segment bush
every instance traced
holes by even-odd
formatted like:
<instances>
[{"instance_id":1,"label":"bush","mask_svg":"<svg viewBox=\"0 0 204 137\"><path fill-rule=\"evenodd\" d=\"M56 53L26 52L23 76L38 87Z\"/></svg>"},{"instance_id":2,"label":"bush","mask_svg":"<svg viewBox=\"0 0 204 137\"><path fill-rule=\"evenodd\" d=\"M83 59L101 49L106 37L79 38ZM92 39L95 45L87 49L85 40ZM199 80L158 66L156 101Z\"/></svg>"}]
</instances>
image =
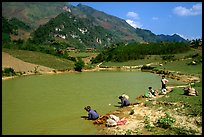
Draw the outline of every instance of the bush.
<instances>
[{"instance_id":1,"label":"bush","mask_svg":"<svg viewBox=\"0 0 204 137\"><path fill-rule=\"evenodd\" d=\"M157 122L158 127L161 127L166 129L171 127L173 124L174 122L175 124L176 119L172 117L167 113L164 114L166 114L165 117L160 117Z\"/></svg>"},{"instance_id":2,"label":"bush","mask_svg":"<svg viewBox=\"0 0 204 137\"><path fill-rule=\"evenodd\" d=\"M13 68L4 68L4 70L2 72L2 76L12 76L16 75L16 74Z\"/></svg>"},{"instance_id":3,"label":"bush","mask_svg":"<svg viewBox=\"0 0 204 137\"><path fill-rule=\"evenodd\" d=\"M75 64L75 68L74 66L75 71L77 71L81 72L82 69L85 65L84 61L80 58L78 58L78 60Z\"/></svg>"},{"instance_id":4,"label":"bush","mask_svg":"<svg viewBox=\"0 0 204 137\"><path fill-rule=\"evenodd\" d=\"M188 129L187 129L184 127L176 128L178 127L172 127L171 130L172 130L178 135L195 135L196 131L191 129L192 128Z\"/></svg>"},{"instance_id":5,"label":"bush","mask_svg":"<svg viewBox=\"0 0 204 137\"><path fill-rule=\"evenodd\" d=\"M161 56L162 60L175 60L175 56L173 55L163 55L165 56Z\"/></svg>"}]
</instances>

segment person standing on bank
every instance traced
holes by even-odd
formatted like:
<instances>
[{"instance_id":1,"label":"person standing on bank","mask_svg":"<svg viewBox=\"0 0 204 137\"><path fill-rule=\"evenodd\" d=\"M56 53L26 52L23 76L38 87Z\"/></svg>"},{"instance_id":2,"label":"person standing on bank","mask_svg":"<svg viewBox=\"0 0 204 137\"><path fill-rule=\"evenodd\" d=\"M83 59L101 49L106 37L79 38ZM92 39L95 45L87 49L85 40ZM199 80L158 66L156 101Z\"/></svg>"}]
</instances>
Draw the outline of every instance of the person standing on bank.
<instances>
[{"instance_id":1,"label":"person standing on bank","mask_svg":"<svg viewBox=\"0 0 204 137\"><path fill-rule=\"evenodd\" d=\"M99 118L99 114L95 111L97 110L92 110L90 106L88 106L84 108L88 113L88 118L87 116L88 120L95 120Z\"/></svg>"},{"instance_id":2,"label":"person standing on bank","mask_svg":"<svg viewBox=\"0 0 204 137\"><path fill-rule=\"evenodd\" d=\"M168 81L163 74L161 81L162 85L161 91L162 89L162 92L166 92L167 88L166 90L166 85L168 82Z\"/></svg>"}]
</instances>

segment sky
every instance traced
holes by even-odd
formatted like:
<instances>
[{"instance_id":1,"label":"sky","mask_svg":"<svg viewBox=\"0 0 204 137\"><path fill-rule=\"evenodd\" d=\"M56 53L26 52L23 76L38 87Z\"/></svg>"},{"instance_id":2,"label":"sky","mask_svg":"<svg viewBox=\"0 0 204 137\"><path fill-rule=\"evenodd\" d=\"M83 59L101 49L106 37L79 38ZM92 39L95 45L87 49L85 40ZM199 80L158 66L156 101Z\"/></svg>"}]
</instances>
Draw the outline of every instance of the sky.
<instances>
[{"instance_id":1,"label":"sky","mask_svg":"<svg viewBox=\"0 0 204 137\"><path fill-rule=\"evenodd\" d=\"M190 40L195 39L202 38L202 2L68 2L72 5L75 6L80 3L91 7L95 9L120 18L126 20L127 24L128 23L135 28L147 29L157 35L162 34L166 35L170 35L177 34L186 39Z\"/></svg>"}]
</instances>

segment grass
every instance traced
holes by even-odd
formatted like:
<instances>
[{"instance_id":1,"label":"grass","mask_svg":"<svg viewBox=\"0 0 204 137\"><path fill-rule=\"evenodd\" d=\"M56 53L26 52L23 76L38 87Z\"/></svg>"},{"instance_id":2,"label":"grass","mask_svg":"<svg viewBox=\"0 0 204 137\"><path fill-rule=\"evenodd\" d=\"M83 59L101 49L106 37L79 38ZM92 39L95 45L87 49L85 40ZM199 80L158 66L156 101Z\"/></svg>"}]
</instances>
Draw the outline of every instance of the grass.
<instances>
[{"instance_id":1,"label":"grass","mask_svg":"<svg viewBox=\"0 0 204 137\"><path fill-rule=\"evenodd\" d=\"M198 96L191 96L183 95L184 92L183 89L177 88L174 89L174 91L169 93L168 95L169 97L167 98L165 97L157 99L157 101L170 102L181 102L181 101L186 104L184 108L186 110L186 114L189 115L202 115L202 82L198 82L200 83L196 83L193 87L198 91Z\"/></svg>"},{"instance_id":2,"label":"grass","mask_svg":"<svg viewBox=\"0 0 204 137\"><path fill-rule=\"evenodd\" d=\"M193 61L193 59L186 59L197 53L202 56L202 50L195 49L191 49L191 50L185 53L175 54L174 53L174 57L175 61L168 61L162 60L161 56L159 55L149 55L147 56L143 59L136 60L132 60L125 62L105 62L101 65L102 67L106 66L109 67L114 66L118 67L127 66L134 66L143 65L151 63L157 63L158 65L152 65L155 67L159 69L163 69L175 71L178 71L184 74L193 74L199 76L203 75L202 74L202 62L201 64L193 65L188 65L188 63ZM158 64L163 64L163 66L161 66ZM185 60L180 60L183 59Z\"/></svg>"},{"instance_id":3,"label":"grass","mask_svg":"<svg viewBox=\"0 0 204 137\"><path fill-rule=\"evenodd\" d=\"M184 92L183 89L179 88L175 88L174 90L163 97L156 100L159 102L168 102L175 103L182 102L184 105L185 106L181 109L177 109L177 112L181 114L181 115L185 114L184 115L195 117L193 116L201 116L202 119L202 82L198 82L200 83L195 83L195 85L193 86L199 93L199 95L197 96L191 96L183 95ZM190 128L186 127L186 125L184 125L181 127L175 127L173 124L172 126L166 129L159 127L155 126L153 127L147 127L146 125L145 129L148 134L155 135L194 135L198 132ZM175 106L167 105L155 104L153 105L151 101L147 101L149 102L145 102L145 106L152 107L154 107L154 109L161 108L161 106L163 110L169 110L174 109L177 107ZM199 122L195 121L197 122L197 126L202 127L202 121ZM145 124L148 125L148 124L149 123Z\"/></svg>"},{"instance_id":4,"label":"grass","mask_svg":"<svg viewBox=\"0 0 204 137\"><path fill-rule=\"evenodd\" d=\"M162 66L157 66L158 69L164 69L169 70L178 71L184 74L191 74L198 75L202 75L202 64L192 65L187 65L188 62L192 61L192 59L188 59L190 60L185 60L181 61L183 60L178 61L168 62Z\"/></svg>"},{"instance_id":5,"label":"grass","mask_svg":"<svg viewBox=\"0 0 204 137\"><path fill-rule=\"evenodd\" d=\"M132 66L143 65L154 62L161 62L162 60L159 55L151 55L153 56L149 56L144 59L132 60L125 62L105 62L100 66L107 66L109 67L114 66L118 67L127 66Z\"/></svg>"},{"instance_id":6,"label":"grass","mask_svg":"<svg viewBox=\"0 0 204 137\"><path fill-rule=\"evenodd\" d=\"M95 52L69 52L69 55L73 57L79 57L83 58L95 55L99 54Z\"/></svg>"},{"instance_id":7,"label":"grass","mask_svg":"<svg viewBox=\"0 0 204 137\"><path fill-rule=\"evenodd\" d=\"M33 51L20 50L6 49L3 48L2 51L5 52L9 53L9 54L26 62L37 64L52 68L60 70L69 70L74 68L74 62L73 62L69 60L64 59L47 54L42 53Z\"/></svg>"},{"instance_id":8,"label":"grass","mask_svg":"<svg viewBox=\"0 0 204 137\"><path fill-rule=\"evenodd\" d=\"M198 96L188 96L183 94L184 92L182 88L176 88L171 92L164 96L165 97L159 98L156 100L159 102L165 102L178 103L183 103L184 105L184 109L180 110L181 109L178 109L179 113L184 113L186 115L197 116L202 116L202 82L198 82L200 83L194 83L196 84L192 86L198 91ZM147 101L149 102L145 102L145 105L151 107L155 106L157 107L161 107L161 106L166 110L175 108L175 106L168 105L164 106L165 105L159 104L153 105L151 101Z\"/></svg>"}]
</instances>

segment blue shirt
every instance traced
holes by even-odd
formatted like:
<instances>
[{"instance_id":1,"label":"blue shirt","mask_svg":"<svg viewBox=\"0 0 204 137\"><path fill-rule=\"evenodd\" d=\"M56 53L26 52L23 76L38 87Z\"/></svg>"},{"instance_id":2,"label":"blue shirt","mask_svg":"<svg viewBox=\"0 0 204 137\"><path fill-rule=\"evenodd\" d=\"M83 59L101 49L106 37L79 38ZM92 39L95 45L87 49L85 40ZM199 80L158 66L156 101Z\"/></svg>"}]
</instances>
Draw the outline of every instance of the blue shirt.
<instances>
[{"instance_id":1,"label":"blue shirt","mask_svg":"<svg viewBox=\"0 0 204 137\"><path fill-rule=\"evenodd\" d=\"M121 98L121 106L126 106L130 105L130 103L127 99L123 98L122 100Z\"/></svg>"},{"instance_id":2,"label":"blue shirt","mask_svg":"<svg viewBox=\"0 0 204 137\"><path fill-rule=\"evenodd\" d=\"M88 119L90 119L94 120L98 118L99 117L98 113L94 110L90 110L88 113Z\"/></svg>"}]
</instances>

